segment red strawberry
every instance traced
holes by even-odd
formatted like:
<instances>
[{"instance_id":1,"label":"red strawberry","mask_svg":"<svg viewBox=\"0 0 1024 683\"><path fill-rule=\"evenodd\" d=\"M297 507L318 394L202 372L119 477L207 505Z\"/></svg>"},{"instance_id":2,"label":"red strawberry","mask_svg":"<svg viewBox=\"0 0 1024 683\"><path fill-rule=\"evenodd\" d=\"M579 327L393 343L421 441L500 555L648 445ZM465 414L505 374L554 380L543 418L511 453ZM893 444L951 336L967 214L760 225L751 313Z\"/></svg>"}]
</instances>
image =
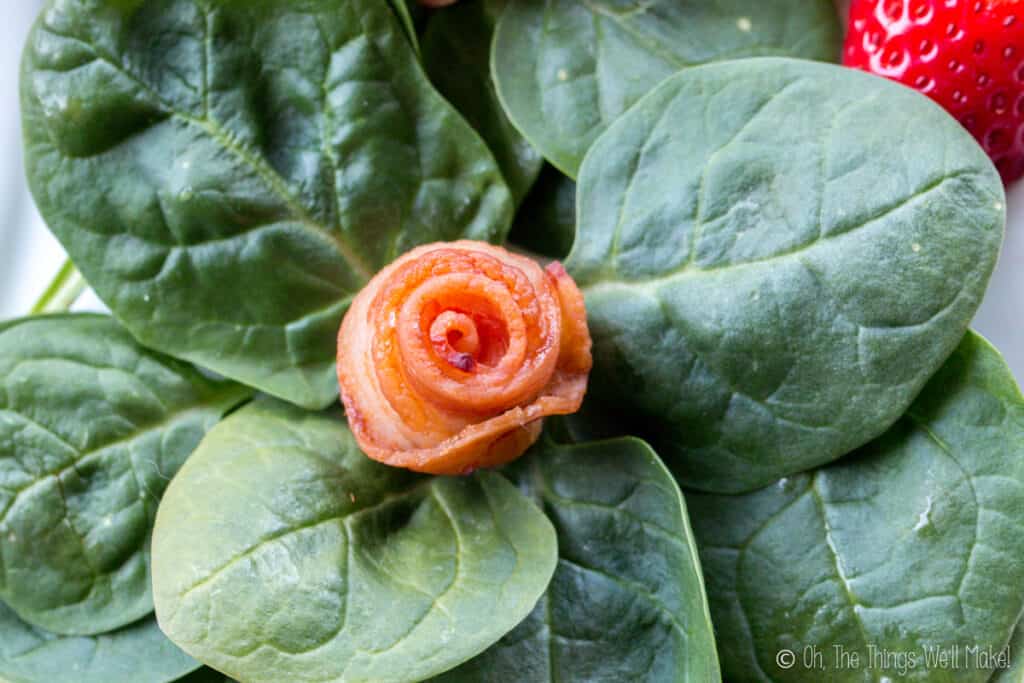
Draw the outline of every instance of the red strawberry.
<instances>
[{"instance_id":1,"label":"red strawberry","mask_svg":"<svg viewBox=\"0 0 1024 683\"><path fill-rule=\"evenodd\" d=\"M976 138L994 161L1006 183L1024 175L1024 0L853 0L843 58L844 64L896 80L931 97L961 122Z\"/></svg>"}]
</instances>

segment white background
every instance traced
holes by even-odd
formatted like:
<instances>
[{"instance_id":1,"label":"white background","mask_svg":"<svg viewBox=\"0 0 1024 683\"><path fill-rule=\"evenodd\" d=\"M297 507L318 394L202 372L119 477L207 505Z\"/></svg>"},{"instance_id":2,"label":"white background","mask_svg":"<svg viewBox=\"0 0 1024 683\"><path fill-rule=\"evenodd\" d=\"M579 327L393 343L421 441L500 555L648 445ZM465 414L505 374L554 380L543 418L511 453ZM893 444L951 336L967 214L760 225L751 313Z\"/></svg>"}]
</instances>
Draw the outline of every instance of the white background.
<instances>
[{"instance_id":1,"label":"white background","mask_svg":"<svg viewBox=\"0 0 1024 683\"><path fill-rule=\"evenodd\" d=\"M19 110L17 88L20 52L29 27L43 0L5 0L3 25L0 29L0 168L0 320L26 313L61 265L64 257L61 247L48 232L34 207L25 185L21 152ZM1024 380L1024 323L1021 315L1024 290L1024 180L1009 189L1009 217L1005 246L989 291L976 320L975 327L989 338L1006 356L1018 378ZM100 305L94 296L83 298L79 307L93 308Z\"/></svg>"}]
</instances>

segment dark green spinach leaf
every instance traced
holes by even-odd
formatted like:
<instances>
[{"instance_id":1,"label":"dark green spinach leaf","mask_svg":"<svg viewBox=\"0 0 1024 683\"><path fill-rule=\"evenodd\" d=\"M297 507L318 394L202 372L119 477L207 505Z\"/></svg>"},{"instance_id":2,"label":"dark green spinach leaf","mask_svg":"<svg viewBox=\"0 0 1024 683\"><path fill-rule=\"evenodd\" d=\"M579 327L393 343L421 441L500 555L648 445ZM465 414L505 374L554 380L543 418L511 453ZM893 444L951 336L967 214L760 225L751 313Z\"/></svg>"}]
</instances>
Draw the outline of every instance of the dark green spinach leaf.
<instances>
[{"instance_id":1,"label":"dark green spinach leaf","mask_svg":"<svg viewBox=\"0 0 1024 683\"><path fill-rule=\"evenodd\" d=\"M63 637L35 628L20 620L12 610L0 602L0 679L6 683L170 683L201 667L199 663L180 650L163 635L152 617L107 634L91 637Z\"/></svg>"},{"instance_id":2,"label":"dark green spinach leaf","mask_svg":"<svg viewBox=\"0 0 1024 683\"><path fill-rule=\"evenodd\" d=\"M744 496L687 495L704 567L724 672L729 681L877 681L986 681L993 672L967 646L989 653L1000 651L1010 638L1024 605L1024 481L1024 398L1000 355L984 340L971 332L902 418L883 436L839 462ZM807 669L804 646L818 646L822 668ZM784 671L776 660L782 649L800 654L792 668ZM837 647L859 656L859 667L839 658ZM959 647L958 664L938 663L939 653L951 654Z\"/></svg>"},{"instance_id":3,"label":"dark green spinach leaf","mask_svg":"<svg viewBox=\"0 0 1024 683\"><path fill-rule=\"evenodd\" d=\"M462 478L429 478L375 463L361 454L341 415L306 413L283 404L258 401L234 414L214 428L169 487L158 514L153 544L156 609L161 626L176 643L204 662L243 681L275 683L297 679L329 681L417 681L450 669L487 648L529 614L549 583L557 558L555 531L540 511L500 475L490 472Z\"/></svg>"},{"instance_id":4,"label":"dark green spinach leaf","mask_svg":"<svg viewBox=\"0 0 1024 683\"><path fill-rule=\"evenodd\" d=\"M22 99L29 181L43 216L101 297L141 342L307 407L324 407L338 394L334 365L337 328L352 297L378 269L415 244L465 237L501 241L510 223L512 205L507 187L486 145L429 84L394 12L381 0L262 0L256 3L227 0L70 0L50 3L31 34L24 61Z\"/></svg>"},{"instance_id":5,"label":"dark green spinach leaf","mask_svg":"<svg viewBox=\"0 0 1024 683\"><path fill-rule=\"evenodd\" d=\"M436 680L440 683L505 683L509 681L615 683L719 682L721 678L701 571L682 495L663 464L645 443L631 438L574 446L562 446L544 441L505 472L529 495L538 501L554 524L558 534L559 562L550 587L528 618L483 654Z\"/></svg>"},{"instance_id":6,"label":"dark green spinach leaf","mask_svg":"<svg viewBox=\"0 0 1024 683\"><path fill-rule=\"evenodd\" d=\"M185 364L142 348L111 317L95 315L55 315L0 323L0 598L31 624L60 634L83 635L102 633L131 623L153 611L149 572L149 539L158 502L169 480L221 416L252 393L238 384L210 381Z\"/></svg>"},{"instance_id":7,"label":"dark green spinach leaf","mask_svg":"<svg viewBox=\"0 0 1024 683\"><path fill-rule=\"evenodd\" d=\"M423 58L426 69L436 87L466 118L488 144L495 156L517 204L526 196L541 170L543 159L538 151L518 133L502 109L490 74L490 51L495 22L507 1L503 0L480 0L461 3L434 13L429 21L423 40Z\"/></svg>"},{"instance_id":8,"label":"dark green spinach leaf","mask_svg":"<svg viewBox=\"0 0 1024 683\"><path fill-rule=\"evenodd\" d=\"M714 491L744 491L835 459L881 434L900 416L961 339L983 295L999 251L1005 216L1002 182L985 153L956 121L925 97L884 79L829 65L765 57L697 67L670 78L612 126L587 155L578 188L578 236L566 265L584 291L596 350L591 394L628 415L687 486Z\"/></svg>"},{"instance_id":9,"label":"dark green spinach leaf","mask_svg":"<svg viewBox=\"0 0 1024 683\"><path fill-rule=\"evenodd\" d=\"M420 15L425 11L415 0L388 0L388 1L403 27L409 41L415 52L419 55L421 51L419 37L419 33L417 27L417 17L413 14Z\"/></svg>"},{"instance_id":10,"label":"dark green spinach leaf","mask_svg":"<svg viewBox=\"0 0 1024 683\"><path fill-rule=\"evenodd\" d=\"M509 3L499 22L493 48L493 70L501 100L514 124L549 161L574 179L587 148L607 126L664 78L682 69L718 60L771 55L835 61L839 55L840 30L832 0L717 0L518 0Z\"/></svg>"},{"instance_id":11,"label":"dark green spinach leaf","mask_svg":"<svg viewBox=\"0 0 1024 683\"><path fill-rule=\"evenodd\" d=\"M1024 683L1024 625L1019 623L1007 647L1009 656L1009 665L995 672L991 679L991 683Z\"/></svg>"}]
</instances>

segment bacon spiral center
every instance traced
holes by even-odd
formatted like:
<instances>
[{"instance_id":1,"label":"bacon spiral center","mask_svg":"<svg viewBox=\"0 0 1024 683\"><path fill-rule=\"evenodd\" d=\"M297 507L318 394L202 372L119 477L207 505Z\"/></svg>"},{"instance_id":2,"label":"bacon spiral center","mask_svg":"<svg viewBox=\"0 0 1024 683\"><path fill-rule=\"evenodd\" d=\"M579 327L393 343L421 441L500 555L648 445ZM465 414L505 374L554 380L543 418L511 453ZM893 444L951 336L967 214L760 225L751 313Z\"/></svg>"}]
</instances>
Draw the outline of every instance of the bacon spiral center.
<instances>
[{"instance_id":1,"label":"bacon spiral center","mask_svg":"<svg viewBox=\"0 0 1024 683\"><path fill-rule=\"evenodd\" d=\"M519 455L538 435L540 417L578 410L590 365L590 343L581 296L564 269L555 264L546 270L530 259L487 244L458 242L425 246L410 252L380 272L355 299L339 334L338 372L344 401L354 433L367 454L382 461L424 471L449 473L498 464Z\"/></svg>"}]
</instances>

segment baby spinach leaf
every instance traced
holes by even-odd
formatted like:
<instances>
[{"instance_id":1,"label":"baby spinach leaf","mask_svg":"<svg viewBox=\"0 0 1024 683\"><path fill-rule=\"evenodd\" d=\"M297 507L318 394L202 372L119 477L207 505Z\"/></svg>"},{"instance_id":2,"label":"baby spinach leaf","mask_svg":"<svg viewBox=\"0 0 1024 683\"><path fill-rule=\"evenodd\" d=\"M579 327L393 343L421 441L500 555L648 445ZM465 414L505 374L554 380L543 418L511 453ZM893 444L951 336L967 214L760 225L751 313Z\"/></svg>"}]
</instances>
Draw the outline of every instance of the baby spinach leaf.
<instances>
[{"instance_id":1,"label":"baby spinach leaf","mask_svg":"<svg viewBox=\"0 0 1024 683\"><path fill-rule=\"evenodd\" d=\"M421 9L418 4L409 5L416 0L388 0L394 12L397 16L405 32L410 43L417 54L421 52L416 19L413 14L414 9Z\"/></svg>"},{"instance_id":2,"label":"baby spinach leaf","mask_svg":"<svg viewBox=\"0 0 1024 683\"><path fill-rule=\"evenodd\" d=\"M831 461L881 434L897 419L961 339L981 299L999 251L1005 216L1002 184L989 159L963 128L930 100L889 81L832 65L767 58L703 66L673 76L611 127L594 146L582 168L577 199L579 234L566 266L584 289L595 352L592 392L630 416L686 486L721 492L751 490L783 476Z\"/></svg>"},{"instance_id":3,"label":"baby spinach leaf","mask_svg":"<svg viewBox=\"0 0 1024 683\"><path fill-rule=\"evenodd\" d=\"M744 496L687 495L704 567L724 672L729 681L856 681L873 680L985 682L992 672L965 647L998 653L1008 641L1024 605L1024 497L1024 400L1001 356L984 340L971 332L906 413L886 434L839 462ZM807 670L800 656L790 670L781 669L776 658L782 649L801 654L810 645L819 646L821 669ZM942 665L934 658L959 646L959 665ZM859 667L839 658L837 649L859 656ZM919 663L910 673L899 668L912 657Z\"/></svg>"},{"instance_id":4,"label":"baby spinach leaf","mask_svg":"<svg viewBox=\"0 0 1024 683\"><path fill-rule=\"evenodd\" d=\"M996 671L990 679L991 683L1024 683L1024 625L1018 624L1008 645L1009 660L1008 665Z\"/></svg>"},{"instance_id":5,"label":"baby spinach leaf","mask_svg":"<svg viewBox=\"0 0 1024 683\"><path fill-rule=\"evenodd\" d=\"M472 2L463 2L435 13L429 21L423 41L423 58L426 69L436 87L466 118L488 144L495 156L517 204L524 198L541 170L543 159L533 146L522 137L505 115L497 96L490 73L490 50L494 26L505 4L505 0L488 0Z\"/></svg>"},{"instance_id":6,"label":"baby spinach leaf","mask_svg":"<svg viewBox=\"0 0 1024 683\"><path fill-rule=\"evenodd\" d=\"M0 597L27 622L56 633L78 635L102 633L131 623L153 611L149 572L149 538L159 499L170 479L221 415L252 393L238 384L209 381L188 365L142 348L111 317L73 314L38 317L0 323Z\"/></svg>"},{"instance_id":7,"label":"baby spinach leaf","mask_svg":"<svg viewBox=\"0 0 1024 683\"><path fill-rule=\"evenodd\" d=\"M483 654L437 679L438 683L504 683L511 681L657 682L720 681L719 666L697 553L681 494L665 467L645 443L635 439L621 439L576 446L542 443L505 472L545 510L558 532L559 563L547 592L527 619Z\"/></svg>"},{"instance_id":8,"label":"baby spinach leaf","mask_svg":"<svg viewBox=\"0 0 1024 683\"><path fill-rule=\"evenodd\" d=\"M462 478L426 478L370 461L360 451L340 414L312 414L281 404L260 401L238 411L213 430L172 483L159 511L154 537L154 580L157 614L162 628L175 642L202 661L238 679L253 683L301 679L324 681L418 681L452 668L487 648L529 614L551 579L557 558L555 532L541 512L500 475L490 472Z\"/></svg>"},{"instance_id":9,"label":"baby spinach leaf","mask_svg":"<svg viewBox=\"0 0 1024 683\"><path fill-rule=\"evenodd\" d=\"M549 166L543 169L539 178L518 212L509 237L510 241L545 256L562 259L568 255L576 235L576 183L553 167Z\"/></svg>"},{"instance_id":10,"label":"baby spinach leaf","mask_svg":"<svg viewBox=\"0 0 1024 683\"><path fill-rule=\"evenodd\" d=\"M499 22L495 35L492 61L498 92L511 120L551 163L575 179L585 151L607 126L664 78L685 68L718 60L771 55L827 60L838 59L840 32L832 0L718 0L518 0L509 3Z\"/></svg>"},{"instance_id":11,"label":"baby spinach leaf","mask_svg":"<svg viewBox=\"0 0 1024 683\"><path fill-rule=\"evenodd\" d=\"M165 637L152 616L141 621L106 634L90 637L79 636L75 637L58 636L31 626L20 619L10 608L0 602L0 679L6 683L57 683L61 682L88 683L170 683L198 668L200 664L179 649Z\"/></svg>"},{"instance_id":12,"label":"baby spinach leaf","mask_svg":"<svg viewBox=\"0 0 1024 683\"><path fill-rule=\"evenodd\" d=\"M262 0L256 3L227 0L154 0L147 2L68 0L50 3L31 33L24 61L22 96L28 178L44 217L102 299L142 343L308 407L324 407L338 394L334 366L337 327L353 295L382 266L415 244L463 237L501 241L512 219L509 192L489 151L469 125L432 89L389 4L375 0Z\"/></svg>"}]
</instances>

